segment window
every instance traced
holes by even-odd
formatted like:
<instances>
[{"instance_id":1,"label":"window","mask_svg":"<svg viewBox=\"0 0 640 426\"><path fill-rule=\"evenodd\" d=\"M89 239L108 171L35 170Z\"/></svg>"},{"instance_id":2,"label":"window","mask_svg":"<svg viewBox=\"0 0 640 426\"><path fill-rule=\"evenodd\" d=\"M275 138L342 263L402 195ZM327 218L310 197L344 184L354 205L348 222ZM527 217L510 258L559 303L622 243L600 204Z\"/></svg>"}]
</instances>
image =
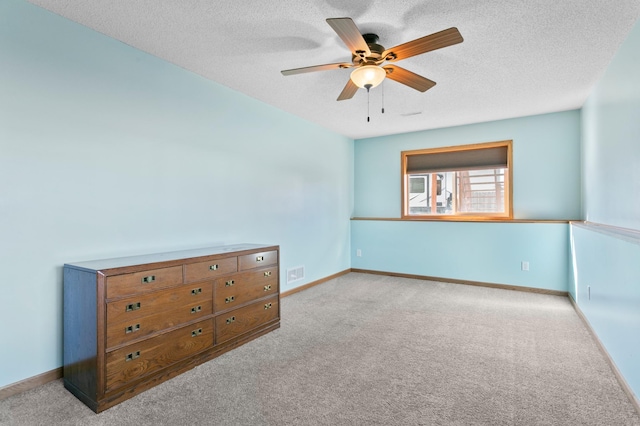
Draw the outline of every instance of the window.
<instances>
[{"instance_id":1,"label":"window","mask_svg":"<svg viewBox=\"0 0 640 426\"><path fill-rule=\"evenodd\" d=\"M402 218L426 218L452 220L484 220L512 218L512 140L489 143L401 152L402 174Z\"/></svg>"}]
</instances>

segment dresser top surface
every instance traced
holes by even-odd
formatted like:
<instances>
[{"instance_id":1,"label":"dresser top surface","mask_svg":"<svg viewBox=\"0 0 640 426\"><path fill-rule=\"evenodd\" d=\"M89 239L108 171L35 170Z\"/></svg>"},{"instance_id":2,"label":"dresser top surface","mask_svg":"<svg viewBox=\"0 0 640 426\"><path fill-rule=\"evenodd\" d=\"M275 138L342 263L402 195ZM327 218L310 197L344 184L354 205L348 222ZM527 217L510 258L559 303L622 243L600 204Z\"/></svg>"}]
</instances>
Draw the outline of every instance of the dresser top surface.
<instances>
[{"instance_id":1,"label":"dresser top surface","mask_svg":"<svg viewBox=\"0 0 640 426\"><path fill-rule=\"evenodd\" d=\"M156 263L173 261L183 259L229 254L233 253L234 255L238 252L253 250L270 249L274 249L278 247L273 245L251 244L235 244L221 246L200 248L168 252L139 255L123 257L68 263L64 264L67 267L95 271L139 265Z\"/></svg>"}]
</instances>

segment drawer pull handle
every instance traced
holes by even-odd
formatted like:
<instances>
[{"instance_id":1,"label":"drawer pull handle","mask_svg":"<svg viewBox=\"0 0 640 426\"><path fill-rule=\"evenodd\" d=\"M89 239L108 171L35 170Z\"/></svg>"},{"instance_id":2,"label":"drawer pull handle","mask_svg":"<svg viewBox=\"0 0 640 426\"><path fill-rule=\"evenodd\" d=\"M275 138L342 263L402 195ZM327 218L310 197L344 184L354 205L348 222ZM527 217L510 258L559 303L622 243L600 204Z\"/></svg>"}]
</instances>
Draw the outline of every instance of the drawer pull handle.
<instances>
[{"instance_id":1,"label":"drawer pull handle","mask_svg":"<svg viewBox=\"0 0 640 426\"><path fill-rule=\"evenodd\" d=\"M191 308L191 314L192 314L196 313L201 312L202 308L202 307L200 304L199 306Z\"/></svg>"},{"instance_id":2,"label":"drawer pull handle","mask_svg":"<svg viewBox=\"0 0 640 426\"><path fill-rule=\"evenodd\" d=\"M226 319L226 324L230 324L234 322L235 322L236 319L235 316L233 316L231 317Z\"/></svg>"},{"instance_id":3,"label":"drawer pull handle","mask_svg":"<svg viewBox=\"0 0 640 426\"><path fill-rule=\"evenodd\" d=\"M202 334L202 328L198 328L198 329L192 331L191 333L191 337L196 337Z\"/></svg>"},{"instance_id":4,"label":"drawer pull handle","mask_svg":"<svg viewBox=\"0 0 640 426\"><path fill-rule=\"evenodd\" d=\"M141 307L141 303L139 302L135 303L134 303L126 305L126 312L130 311L134 311L140 309Z\"/></svg>"},{"instance_id":5,"label":"drawer pull handle","mask_svg":"<svg viewBox=\"0 0 640 426\"><path fill-rule=\"evenodd\" d=\"M202 288L195 288L197 289L192 289L191 292L192 295L197 295L202 293Z\"/></svg>"},{"instance_id":6,"label":"drawer pull handle","mask_svg":"<svg viewBox=\"0 0 640 426\"><path fill-rule=\"evenodd\" d=\"M235 296L232 296L225 298L225 303L229 303L235 301Z\"/></svg>"},{"instance_id":7,"label":"drawer pull handle","mask_svg":"<svg viewBox=\"0 0 640 426\"><path fill-rule=\"evenodd\" d=\"M147 276L142 278L142 283L150 283L155 281L156 279L155 275L150 275L152 276Z\"/></svg>"},{"instance_id":8,"label":"drawer pull handle","mask_svg":"<svg viewBox=\"0 0 640 426\"><path fill-rule=\"evenodd\" d=\"M268 291L271 290L271 285L268 285L264 286L264 291Z\"/></svg>"},{"instance_id":9,"label":"drawer pull handle","mask_svg":"<svg viewBox=\"0 0 640 426\"><path fill-rule=\"evenodd\" d=\"M210 265L209 268L210 270L214 271L219 269L219 265L217 264L213 264L215 265Z\"/></svg>"},{"instance_id":10,"label":"drawer pull handle","mask_svg":"<svg viewBox=\"0 0 640 426\"><path fill-rule=\"evenodd\" d=\"M266 310L271 308L272 307L272 303L268 303L264 305L264 309Z\"/></svg>"},{"instance_id":11,"label":"drawer pull handle","mask_svg":"<svg viewBox=\"0 0 640 426\"><path fill-rule=\"evenodd\" d=\"M232 286L236 283L235 282L234 280L228 280L230 281L226 281L225 286L228 287Z\"/></svg>"},{"instance_id":12,"label":"drawer pull handle","mask_svg":"<svg viewBox=\"0 0 640 426\"><path fill-rule=\"evenodd\" d=\"M130 353L126 355L125 360L127 362L136 359L140 357L140 351L135 351L137 352Z\"/></svg>"},{"instance_id":13,"label":"drawer pull handle","mask_svg":"<svg viewBox=\"0 0 640 426\"><path fill-rule=\"evenodd\" d=\"M264 276L266 277L270 277L272 274L272 272L270 271L266 271L265 273L264 271Z\"/></svg>"},{"instance_id":14,"label":"drawer pull handle","mask_svg":"<svg viewBox=\"0 0 640 426\"><path fill-rule=\"evenodd\" d=\"M256 258L256 262L260 262L264 261L264 256L257 256Z\"/></svg>"},{"instance_id":15,"label":"drawer pull handle","mask_svg":"<svg viewBox=\"0 0 640 426\"><path fill-rule=\"evenodd\" d=\"M128 334L140 330L140 324L138 323L139 324L131 325L125 328L125 334Z\"/></svg>"}]
</instances>

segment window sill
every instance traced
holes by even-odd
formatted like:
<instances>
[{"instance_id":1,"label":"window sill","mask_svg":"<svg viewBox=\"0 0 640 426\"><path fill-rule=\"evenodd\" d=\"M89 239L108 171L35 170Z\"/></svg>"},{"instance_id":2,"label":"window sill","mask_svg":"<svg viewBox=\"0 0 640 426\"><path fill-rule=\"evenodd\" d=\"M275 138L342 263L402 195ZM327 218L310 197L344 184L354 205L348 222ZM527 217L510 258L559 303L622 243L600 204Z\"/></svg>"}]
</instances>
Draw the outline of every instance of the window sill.
<instances>
[{"instance_id":1,"label":"window sill","mask_svg":"<svg viewBox=\"0 0 640 426\"><path fill-rule=\"evenodd\" d=\"M439 218L425 218L421 217L413 218L385 218L379 217L375 218L371 217L352 217L351 220L368 221L396 221L419 222L472 222L495 223L568 223L576 219L560 220L552 220L544 219L540 220L532 219L520 219L498 218L466 218L464 217L452 219L448 218L447 219Z\"/></svg>"}]
</instances>

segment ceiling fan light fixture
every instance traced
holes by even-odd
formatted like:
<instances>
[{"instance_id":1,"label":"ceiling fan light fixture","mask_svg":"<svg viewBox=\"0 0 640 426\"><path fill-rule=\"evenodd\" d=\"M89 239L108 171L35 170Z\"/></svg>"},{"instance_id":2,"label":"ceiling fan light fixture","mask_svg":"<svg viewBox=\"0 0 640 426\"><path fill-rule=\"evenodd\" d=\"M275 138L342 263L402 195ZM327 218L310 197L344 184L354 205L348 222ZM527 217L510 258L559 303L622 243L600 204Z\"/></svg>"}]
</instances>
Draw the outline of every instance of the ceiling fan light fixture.
<instances>
[{"instance_id":1,"label":"ceiling fan light fixture","mask_svg":"<svg viewBox=\"0 0 640 426\"><path fill-rule=\"evenodd\" d=\"M367 84L371 88L378 86L384 79L386 75L386 71L382 68L378 66L374 65L365 65L357 68L352 72L350 77L354 84L360 88L366 88Z\"/></svg>"}]
</instances>

